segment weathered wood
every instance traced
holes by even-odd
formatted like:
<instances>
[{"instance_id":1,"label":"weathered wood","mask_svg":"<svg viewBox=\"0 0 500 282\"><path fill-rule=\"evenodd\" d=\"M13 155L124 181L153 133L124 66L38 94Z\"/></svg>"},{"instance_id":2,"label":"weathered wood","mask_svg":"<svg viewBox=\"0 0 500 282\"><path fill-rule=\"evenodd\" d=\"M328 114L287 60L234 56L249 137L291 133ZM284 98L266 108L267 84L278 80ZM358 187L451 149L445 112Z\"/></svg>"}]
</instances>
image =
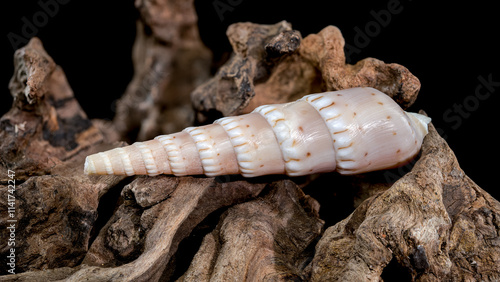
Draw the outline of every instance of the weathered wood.
<instances>
[{"instance_id":1,"label":"weathered wood","mask_svg":"<svg viewBox=\"0 0 500 282\"><path fill-rule=\"evenodd\" d=\"M198 178L185 177L180 180L170 177L161 176L157 178L149 178L145 181L137 179L124 189L123 194L128 194L127 199L117 210L106 226L101 231L96 241L91 248L83 263L90 266L82 269L69 277L67 281L80 281L88 276L98 280L114 280L117 276L127 280L144 281L157 281L166 270L167 264L177 249L178 244L208 215L219 208L237 203L256 196L267 185L259 183L252 184L246 181L220 183L213 178ZM164 191L163 197L159 197L155 194L146 195L151 185ZM141 200L149 203L158 202L153 205L139 208ZM113 268L105 268L100 266L117 266Z\"/></svg>"},{"instance_id":2,"label":"weathered wood","mask_svg":"<svg viewBox=\"0 0 500 282\"><path fill-rule=\"evenodd\" d=\"M410 279L422 281L494 281L500 279L500 204L465 175L452 151L432 126L417 160L400 169L347 177L333 174L295 178L272 176L245 179L239 176L207 177L145 177L83 176L83 161L86 155L126 144L116 142L124 132L136 126L126 120L122 125L127 129L116 130L117 122L89 121L75 99L62 71L44 50L39 39L32 39L28 45L16 52L15 74L9 87L15 99L12 109L0 119L0 167L16 171L16 274L0 276L0 281L182 281L235 280L378 281L390 277L393 268L407 273ZM213 78L195 90L192 96L200 122L217 116L244 112L261 103L282 102L310 92L365 85L385 91L405 108L414 102L420 83L405 67L368 58L352 66L345 63L342 36L336 27L328 27L303 39L287 22L272 25L243 23L231 25L227 33L236 54ZM149 14L155 11L148 1L138 1L146 23L152 27L152 33L137 41L144 43L156 38L168 39L166 23L158 20L171 14ZM155 119L146 112L150 105L143 100L136 114L145 136L153 132L145 125ZM136 61L136 70L173 69L169 61ZM0 201L1 238L8 238L6 204L5 196ZM9 249L4 239L0 244L0 264L5 265ZM7 194L9 176L4 172L0 177L0 193ZM139 87L145 77L137 74L127 93ZM122 101L134 100L126 93ZM183 24L173 23L175 31ZM187 86L180 79L178 87ZM133 106L123 102L122 108ZM179 126L187 121L179 118ZM157 47L156 43L143 50Z\"/></svg>"},{"instance_id":3,"label":"weathered wood","mask_svg":"<svg viewBox=\"0 0 500 282\"><path fill-rule=\"evenodd\" d=\"M201 122L206 122L222 116L231 116L249 112L261 105L289 102L308 94L364 86L374 87L389 95L404 108L409 107L416 99L420 86L419 80L404 67L397 64L388 64L373 58L367 58L353 65L345 63L344 40L339 29L330 25L317 34L312 34L303 39L298 31L293 30L290 23L283 21L274 25L262 25L251 23L237 23L228 27L227 35L234 52L230 60L219 69L215 76L192 92L192 102L198 114L197 118Z\"/></svg>"},{"instance_id":4,"label":"weathered wood","mask_svg":"<svg viewBox=\"0 0 500 282\"><path fill-rule=\"evenodd\" d=\"M276 281L302 280L303 269L308 263L312 257L312 248L307 249L322 232L323 221L318 218L317 207L315 200L310 201L294 183L288 180L284 180L270 186L266 194L255 200L234 206L225 213L214 231L206 235L200 248L189 268L180 281L266 281L270 280Z\"/></svg>"},{"instance_id":5,"label":"weathered wood","mask_svg":"<svg viewBox=\"0 0 500 282\"><path fill-rule=\"evenodd\" d=\"M77 102L62 70L45 51L39 39L33 38L27 46L16 51L15 56L15 69L14 74L9 84L9 88L14 99L12 108L0 119L0 137L2 141L0 145L0 166L5 170L9 169L15 170L17 181L23 181L33 175L44 175L50 173L51 169L98 143L102 142L102 135L91 123ZM2 182L7 183L7 173L1 173L0 178Z\"/></svg>"},{"instance_id":6,"label":"weathered wood","mask_svg":"<svg viewBox=\"0 0 500 282\"><path fill-rule=\"evenodd\" d=\"M137 23L137 35L133 50L134 75L124 94L117 102L117 111L113 122L122 139L129 141L144 140L150 139L158 135L180 131L194 122L194 116L190 100L190 94L193 89L208 79L211 61L210 51L204 46L199 37L197 22L197 17L192 0L163 0L159 1L142 0L134 2L141 16Z\"/></svg>"},{"instance_id":7,"label":"weathered wood","mask_svg":"<svg viewBox=\"0 0 500 282\"><path fill-rule=\"evenodd\" d=\"M452 151L431 125L430 133L424 140L421 157L410 172L400 179L388 190L372 197L365 201L348 217L337 224L327 229L316 247L316 253L310 267L311 281L355 281L378 280L386 267L392 260L407 271L415 281L496 281L500 279L500 203L470 180L461 169Z\"/></svg>"},{"instance_id":8,"label":"weathered wood","mask_svg":"<svg viewBox=\"0 0 500 282\"><path fill-rule=\"evenodd\" d=\"M14 101L12 109L1 118L0 139L1 177L0 191L4 196L0 197L1 220L1 238L9 238L8 219L14 220L15 230L16 273L32 270L77 266L88 250L91 233L96 221L99 198L124 178L119 176L89 177L82 175L81 168L85 155L112 147L103 141L102 135L87 118L75 99L62 70L44 50L39 39L33 38L27 46L17 51L15 57L15 73L9 85ZM2 273L6 270L7 256L12 246L7 246L7 240L0 242ZM15 198L13 217L9 217L7 197L8 193ZM15 183L15 191L8 187L11 183ZM8 178L8 170L12 171L13 178Z\"/></svg>"}]
</instances>

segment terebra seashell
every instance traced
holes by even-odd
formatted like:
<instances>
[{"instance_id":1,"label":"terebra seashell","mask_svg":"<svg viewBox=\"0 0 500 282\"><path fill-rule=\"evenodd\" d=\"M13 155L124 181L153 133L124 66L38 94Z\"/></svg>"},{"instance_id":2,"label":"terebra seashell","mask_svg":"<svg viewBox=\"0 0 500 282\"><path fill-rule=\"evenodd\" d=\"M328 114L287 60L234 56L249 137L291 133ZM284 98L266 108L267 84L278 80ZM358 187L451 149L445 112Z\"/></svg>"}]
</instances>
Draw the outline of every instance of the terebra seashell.
<instances>
[{"instance_id":1,"label":"terebra seashell","mask_svg":"<svg viewBox=\"0 0 500 282\"><path fill-rule=\"evenodd\" d=\"M204 174L211 177L220 175L239 174L248 177L272 174L284 174L295 176L317 173L336 171L342 174L354 174L396 167L409 161L419 152L430 118L422 115L403 111L389 96L373 88L363 87L309 95L291 103L260 106L251 113L239 116L222 118L209 125L188 128L178 133L158 136L152 140L91 155L86 158L84 170L86 174L145 175L172 174L178 176Z\"/></svg>"}]
</instances>

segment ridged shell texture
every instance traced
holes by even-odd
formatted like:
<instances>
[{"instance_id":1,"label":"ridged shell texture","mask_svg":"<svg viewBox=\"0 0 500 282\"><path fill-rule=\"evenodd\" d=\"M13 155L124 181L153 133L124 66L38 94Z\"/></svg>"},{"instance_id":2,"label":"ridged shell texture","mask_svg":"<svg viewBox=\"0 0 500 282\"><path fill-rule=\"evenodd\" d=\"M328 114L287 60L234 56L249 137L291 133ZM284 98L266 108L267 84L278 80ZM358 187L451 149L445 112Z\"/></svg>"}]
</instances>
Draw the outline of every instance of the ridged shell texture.
<instances>
[{"instance_id":1,"label":"ridged shell texture","mask_svg":"<svg viewBox=\"0 0 500 282\"><path fill-rule=\"evenodd\" d=\"M144 142L137 142L131 145L92 155L86 158L84 171L89 174L144 175L172 174L178 176L203 174L210 176L241 174L246 177L252 177L270 174L284 174L295 176L324 172L337 171L343 174L355 174L394 167L405 163L412 159L419 151L430 119L423 115L405 112L387 95L375 89L365 87L308 95L292 103L259 106L251 114L222 118L209 125L188 128L178 133L158 136L152 140Z\"/></svg>"}]
</instances>

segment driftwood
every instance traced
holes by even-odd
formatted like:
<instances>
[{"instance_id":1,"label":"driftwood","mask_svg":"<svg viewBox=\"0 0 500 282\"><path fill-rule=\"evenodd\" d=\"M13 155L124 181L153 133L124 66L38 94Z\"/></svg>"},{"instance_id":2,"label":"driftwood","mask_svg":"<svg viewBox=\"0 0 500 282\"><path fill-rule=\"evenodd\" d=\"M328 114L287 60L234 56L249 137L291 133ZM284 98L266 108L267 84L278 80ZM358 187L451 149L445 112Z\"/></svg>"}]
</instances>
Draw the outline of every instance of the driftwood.
<instances>
[{"instance_id":1,"label":"driftwood","mask_svg":"<svg viewBox=\"0 0 500 282\"><path fill-rule=\"evenodd\" d=\"M34 37L26 47L17 51L15 55L15 74L9 85L14 101L12 109L1 118L0 145L2 173L1 179L3 195L11 194L16 200L13 206L7 205L8 197L1 197L2 223L10 226L7 207L14 207L16 246L16 272L71 266L76 266L86 254L92 231L95 226L100 197L119 184L123 177L111 176L89 178L81 174L83 159L88 152L109 148L109 144L103 144L103 137L99 131L87 118L75 99L63 72L44 51L40 41ZM2 245L2 264L6 266L6 257L10 249L5 240ZM8 238L11 234L6 228L2 228L2 238ZM9 194L9 184L15 184L15 191ZM14 174L12 178L7 177L9 169Z\"/></svg>"},{"instance_id":2,"label":"driftwood","mask_svg":"<svg viewBox=\"0 0 500 282\"><path fill-rule=\"evenodd\" d=\"M177 132L193 124L194 116L190 100L190 93L197 86L209 78L211 58L210 52L200 40L197 25L197 17L192 0L162 1L141 0L134 2L142 17L137 23L137 35L133 50L134 75L123 96L117 103L117 112L113 122L121 138L130 141L150 139L161 134Z\"/></svg>"},{"instance_id":3,"label":"driftwood","mask_svg":"<svg viewBox=\"0 0 500 282\"><path fill-rule=\"evenodd\" d=\"M230 116L248 112L261 105L293 101L307 94L364 86L374 87L389 95L404 108L409 107L416 99L420 86L420 81L404 67L397 64L388 64L373 58L367 58L354 65L345 64L344 41L339 29L333 26L328 26L318 33L310 35L303 39L298 31L292 30L291 25L284 21L273 25L260 25L252 23L236 23L228 28L227 35L234 51L232 58L218 70L215 76L192 92L192 102L198 113L197 119L201 122L206 122L222 116Z\"/></svg>"},{"instance_id":4,"label":"driftwood","mask_svg":"<svg viewBox=\"0 0 500 282\"><path fill-rule=\"evenodd\" d=\"M410 172L400 179L389 189L366 200L347 218L326 230L316 247L316 253L310 266L311 280L365 281L378 279L390 263L399 266L414 280L433 281L451 280L456 281L495 281L500 279L500 250L499 223L500 203L479 187L461 170L453 152L431 125L431 131L424 141L420 158Z\"/></svg>"},{"instance_id":5,"label":"driftwood","mask_svg":"<svg viewBox=\"0 0 500 282\"><path fill-rule=\"evenodd\" d=\"M119 129L116 122L90 121L78 105L61 69L43 49L40 41L35 38L15 55L15 73L9 87L14 99L13 108L0 119L0 163L2 170L0 189L2 195L12 194L16 200L12 210L6 197L0 199L2 227L14 224L15 229L1 228L2 239L14 236L15 246L9 246L7 239L0 242L1 281L246 281L355 281L400 279L430 281L498 281L500 277L500 204L465 175L451 150L432 125L417 159L403 168L346 177L334 173L304 177L270 176L246 179L239 176L205 177L149 177L83 176L83 161L86 155L126 144L115 141L135 125L123 123L127 130ZM234 24L227 31L234 50L233 57L209 80L194 90L191 96L198 122L205 122L218 116L245 112L262 103L283 102L317 90L331 90L363 85L379 88L406 108L414 102L420 86L418 79L402 66L368 58L354 65L346 65L343 50L343 39L337 27L327 27L318 33L304 38L285 21L274 25ZM138 41L168 35L164 28L138 35ZM166 13L143 18L140 29L170 15ZM142 122L153 118L142 113L137 115L144 136L161 129L149 131ZM122 100L122 108L140 82L137 76ZM8 275L9 264L12 247L15 252L14 275ZM172 80L169 87L187 87L184 81ZM148 10L148 2L138 1L141 11ZM178 7L167 1L161 1L161 7ZM153 66L135 65L143 73ZM173 68L170 64L158 62L161 68ZM15 190L8 186L15 179ZM181 118L177 127L187 122Z\"/></svg>"}]
</instances>

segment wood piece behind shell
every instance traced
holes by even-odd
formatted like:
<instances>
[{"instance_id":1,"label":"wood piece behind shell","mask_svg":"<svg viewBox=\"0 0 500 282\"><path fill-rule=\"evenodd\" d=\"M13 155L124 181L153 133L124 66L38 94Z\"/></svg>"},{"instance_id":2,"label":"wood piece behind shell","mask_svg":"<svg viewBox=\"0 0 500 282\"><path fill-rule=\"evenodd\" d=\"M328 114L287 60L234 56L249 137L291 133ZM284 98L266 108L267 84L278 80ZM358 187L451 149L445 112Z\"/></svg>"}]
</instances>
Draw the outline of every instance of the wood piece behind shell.
<instances>
[{"instance_id":1,"label":"wood piece behind shell","mask_svg":"<svg viewBox=\"0 0 500 282\"><path fill-rule=\"evenodd\" d=\"M211 177L220 175L241 174L246 177L252 177L270 174L284 174L295 176L334 171L344 174L354 174L396 167L409 161L419 152L430 118L422 115L403 111L390 97L375 89L364 87L308 95L292 103L260 106L251 113L244 115L219 119L212 124L198 127L190 127L178 133L158 136L152 140L91 155L86 158L84 172L90 174L145 175L172 174L178 176L204 174Z\"/></svg>"}]
</instances>

